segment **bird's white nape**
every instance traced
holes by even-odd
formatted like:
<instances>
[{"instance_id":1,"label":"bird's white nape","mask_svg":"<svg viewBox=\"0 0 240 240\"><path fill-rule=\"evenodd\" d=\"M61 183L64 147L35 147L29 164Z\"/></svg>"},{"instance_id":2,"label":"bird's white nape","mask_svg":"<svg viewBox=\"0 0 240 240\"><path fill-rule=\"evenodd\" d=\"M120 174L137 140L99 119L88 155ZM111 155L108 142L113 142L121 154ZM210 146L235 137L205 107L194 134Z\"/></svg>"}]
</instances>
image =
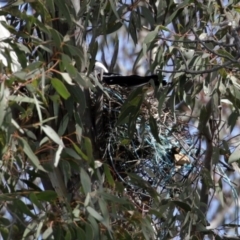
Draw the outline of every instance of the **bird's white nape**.
<instances>
[{"instance_id":1,"label":"bird's white nape","mask_svg":"<svg viewBox=\"0 0 240 240\"><path fill-rule=\"evenodd\" d=\"M104 66L105 65L100 62L96 61L95 64L95 70L100 72L101 73L108 73L108 69Z\"/></svg>"}]
</instances>

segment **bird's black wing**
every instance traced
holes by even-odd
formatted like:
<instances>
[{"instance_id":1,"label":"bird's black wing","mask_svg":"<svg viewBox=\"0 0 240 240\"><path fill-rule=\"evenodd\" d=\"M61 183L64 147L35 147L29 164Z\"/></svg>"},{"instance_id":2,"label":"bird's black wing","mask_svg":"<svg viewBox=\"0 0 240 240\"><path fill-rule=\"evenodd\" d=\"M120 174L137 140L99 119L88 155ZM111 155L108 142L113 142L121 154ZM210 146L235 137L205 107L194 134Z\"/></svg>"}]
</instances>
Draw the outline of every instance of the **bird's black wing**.
<instances>
[{"instance_id":1,"label":"bird's black wing","mask_svg":"<svg viewBox=\"0 0 240 240\"><path fill-rule=\"evenodd\" d=\"M111 73L104 73L103 76L103 80L106 84L111 85L118 85L126 87L133 87L142 85L146 84L151 80L153 80L156 86L159 86L159 79L158 75L144 76L132 75L128 76L124 76L118 75ZM162 82L162 83L164 87L167 83L164 79Z\"/></svg>"}]
</instances>

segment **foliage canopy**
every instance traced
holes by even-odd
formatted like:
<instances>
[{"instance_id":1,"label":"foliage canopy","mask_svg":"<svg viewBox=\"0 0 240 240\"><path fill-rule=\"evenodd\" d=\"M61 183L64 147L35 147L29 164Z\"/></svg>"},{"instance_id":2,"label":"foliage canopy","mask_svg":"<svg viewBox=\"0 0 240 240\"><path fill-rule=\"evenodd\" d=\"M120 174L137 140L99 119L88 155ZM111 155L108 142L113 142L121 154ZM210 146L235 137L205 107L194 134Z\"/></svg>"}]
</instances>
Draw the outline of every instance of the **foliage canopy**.
<instances>
[{"instance_id":1,"label":"foliage canopy","mask_svg":"<svg viewBox=\"0 0 240 240\"><path fill-rule=\"evenodd\" d=\"M3 239L216 239L228 238L234 229L234 237L239 237L238 229L239 215L237 207L239 188L234 182L239 179L238 121L240 104L239 69L240 46L239 29L239 16L240 6L238 1L229 1L226 5L219 0L205 1L163 1L157 0L137 1L33 0L20 5L19 1L11 1L0 9L0 19L0 54L0 148L1 204L0 231ZM106 86L94 69L95 60L101 51L103 61L110 71L121 70L120 56L132 64L132 73L144 70L145 74L156 73L161 81L165 78L169 85L156 87L152 81L147 85L133 90L118 86ZM214 206L222 213L228 208L236 209L233 214L219 216L212 210ZM149 94L149 85L154 86L154 93ZM129 39L122 50L121 42ZM112 55L106 54L107 49L112 49Z\"/></svg>"}]
</instances>

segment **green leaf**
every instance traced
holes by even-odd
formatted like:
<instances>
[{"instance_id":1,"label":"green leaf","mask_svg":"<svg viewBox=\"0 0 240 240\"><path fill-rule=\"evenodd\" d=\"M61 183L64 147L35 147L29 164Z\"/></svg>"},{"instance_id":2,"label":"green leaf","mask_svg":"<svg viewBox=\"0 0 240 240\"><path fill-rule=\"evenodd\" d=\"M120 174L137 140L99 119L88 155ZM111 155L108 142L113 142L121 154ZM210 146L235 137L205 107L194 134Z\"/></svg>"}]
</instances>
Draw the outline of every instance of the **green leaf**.
<instances>
[{"instance_id":1,"label":"green leaf","mask_svg":"<svg viewBox=\"0 0 240 240\"><path fill-rule=\"evenodd\" d=\"M12 101L18 102L22 103L21 102L31 103L35 103L35 99L25 96L20 96L20 95L18 96L12 95L7 98ZM43 103L38 100L38 103L41 104Z\"/></svg>"},{"instance_id":2,"label":"green leaf","mask_svg":"<svg viewBox=\"0 0 240 240\"><path fill-rule=\"evenodd\" d=\"M222 55L222 57L226 57L230 59L231 60L235 61L234 55L233 57L229 52L230 51L226 51L222 49L219 49L218 51L217 49L217 53L220 55Z\"/></svg>"},{"instance_id":3,"label":"green leaf","mask_svg":"<svg viewBox=\"0 0 240 240\"><path fill-rule=\"evenodd\" d=\"M120 20L119 16L116 10L117 8L115 2L116 1L110 0L109 1L111 5L111 8L114 13L116 17L116 18Z\"/></svg>"},{"instance_id":4,"label":"green leaf","mask_svg":"<svg viewBox=\"0 0 240 240\"><path fill-rule=\"evenodd\" d=\"M75 85L72 80L72 78L69 73L64 72L60 72L61 75L64 80L70 85ZM63 83L62 83L65 88L66 91L68 92L68 91L64 85ZM76 72L73 77L75 77L77 74L77 72Z\"/></svg>"},{"instance_id":5,"label":"green leaf","mask_svg":"<svg viewBox=\"0 0 240 240\"><path fill-rule=\"evenodd\" d=\"M98 201L99 205L99 206L103 216L103 220L102 223L108 230L109 231L111 230L110 219L108 208L107 202L105 201L101 198L100 197Z\"/></svg>"},{"instance_id":6,"label":"green leaf","mask_svg":"<svg viewBox=\"0 0 240 240\"><path fill-rule=\"evenodd\" d=\"M76 130L76 135L78 142L81 142L82 136L82 128L78 125L80 124L76 124L75 126Z\"/></svg>"},{"instance_id":7,"label":"green leaf","mask_svg":"<svg viewBox=\"0 0 240 240\"><path fill-rule=\"evenodd\" d=\"M85 224L85 230L86 236L86 240L93 240L94 239L93 234L93 229L90 224L86 223Z\"/></svg>"},{"instance_id":8,"label":"green leaf","mask_svg":"<svg viewBox=\"0 0 240 240\"><path fill-rule=\"evenodd\" d=\"M9 239L9 229L6 227L0 227L0 232L3 239L3 240L7 239L5 240Z\"/></svg>"},{"instance_id":9,"label":"green leaf","mask_svg":"<svg viewBox=\"0 0 240 240\"><path fill-rule=\"evenodd\" d=\"M73 22L70 11L68 7L68 6L67 2L63 1L54 1L54 2L58 7L58 11L60 11L62 13L66 20L64 21L68 23L68 25L71 25L72 21Z\"/></svg>"},{"instance_id":10,"label":"green leaf","mask_svg":"<svg viewBox=\"0 0 240 240\"><path fill-rule=\"evenodd\" d=\"M22 201L18 199L14 199L13 202L14 208L15 208L22 213L27 215L28 216L29 216L34 219L36 218L36 214L35 216L29 209L26 204L22 202Z\"/></svg>"},{"instance_id":11,"label":"green leaf","mask_svg":"<svg viewBox=\"0 0 240 240\"><path fill-rule=\"evenodd\" d=\"M116 62L118 58L119 52L119 38L117 34L116 35L114 41L114 49L111 61L111 63L109 67L109 71L112 71L113 70L115 65L116 65Z\"/></svg>"},{"instance_id":12,"label":"green leaf","mask_svg":"<svg viewBox=\"0 0 240 240\"><path fill-rule=\"evenodd\" d=\"M104 164L104 172L107 180L110 185L113 186L115 185L115 182L110 171L109 166L108 164Z\"/></svg>"},{"instance_id":13,"label":"green leaf","mask_svg":"<svg viewBox=\"0 0 240 240\"><path fill-rule=\"evenodd\" d=\"M158 217L160 219L162 218L164 213L168 211L170 204L170 200L168 203L160 206L159 207L158 209L151 209L150 212L151 213Z\"/></svg>"},{"instance_id":14,"label":"green leaf","mask_svg":"<svg viewBox=\"0 0 240 240\"><path fill-rule=\"evenodd\" d=\"M30 222L28 225L27 225L23 234L22 240L23 239L27 239L29 235L33 232L36 232L37 224L37 222L35 221Z\"/></svg>"},{"instance_id":15,"label":"green leaf","mask_svg":"<svg viewBox=\"0 0 240 240\"><path fill-rule=\"evenodd\" d=\"M115 23L111 23L107 25L106 34L110 34L115 32L121 28L123 24L120 22L113 22Z\"/></svg>"},{"instance_id":16,"label":"green leaf","mask_svg":"<svg viewBox=\"0 0 240 240\"><path fill-rule=\"evenodd\" d=\"M77 151L75 151L71 148L65 148L64 151L64 153L68 154L71 158L73 158L77 160L81 160L81 157L75 152Z\"/></svg>"},{"instance_id":17,"label":"green leaf","mask_svg":"<svg viewBox=\"0 0 240 240\"><path fill-rule=\"evenodd\" d=\"M214 164L218 164L220 155L220 151L219 147L213 147L213 151L212 158L213 159L212 163Z\"/></svg>"},{"instance_id":18,"label":"green leaf","mask_svg":"<svg viewBox=\"0 0 240 240\"><path fill-rule=\"evenodd\" d=\"M159 101L158 106L158 111L160 117L162 113L162 108L168 94L168 89L164 89L164 91L162 91L158 100Z\"/></svg>"},{"instance_id":19,"label":"green leaf","mask_svg":"<svg viewBox=\"0 0 240 240\"><path fill-rule=\"evenodd\" d=\"M68 114L65 114L63 118L60 123L58 131L58 135L61 136L64 134L68 126L69 121L69 117Z\"/></svg>"},{"instance_id":20,"label":"green leaf","mask_svg":"<svg viewBox=\"0 0 240 240\"><path fill-rule=\"evenodd\" d=\"M6 218L2 217L0 217L0 224L5 226L9 226L7 225L11 224L10 220Z\"/></svg>"},{"instance_id":21,"label":"green leaf","mask_svg":"<svg viewBox=\"0 0 240 240\"><path fill-rule=\"evenodd\" d=\"M171 17L167 17L166 21L165 19L165 24L167 25L172 22L175 18L176 16L180 16L180 14L183 10L183 9L188 6L185 5L189 5L189 0L185 0L185 1L180 4L179 4L177 8L174 8L175 11L169 16Z\"/></svg>"},{"instance_id":22,"label":"green leaf","mask_svg":"<svg viewBox=\"0 0 240 240\"><path fill-rule=\"evenodd\" d=\"M148 21L149 25L150 23L151 29L153 29L155 22L154 17L153 19L153 15L149 8L145 7L146 6L141 6L140 8L143 16L146 21Z\"/></svg>"},{"instance_id":23,"label":"green leaf","mask_svg":"<svg viewBox=\"0 0 240 240\"><path fill-rule=\"evenodd\" d=\"M90 47L89 45L89 50L91 54L92 59L91 60L89 66L88 73L92 72L92 69L94 69L95 61L98 50L98 43L96 40L95 42L91 42Z\"/></svg>"},{"instance_id":24,"label":"green leaf","mask_svg":"<svg viewBox=\"0 0 240 240\"><path fill-rule=\"evenodd\" d=\"M199 121L199 125L198 128L200 132L203 132L207 125L209 119L212 113L211 111L208 111L207 107L203 106L201 109ZM209 101L211 101L210 99Z\"/></svg>"},{"instance_id":25,"label":"green leaf","mask_svg":"<svg viewBox=\"0 0 240 240\"><path fill-rule=\"evenodd\" d=\"M84 146L87 153L88 160L90 160L90 161L94 159L93 156L93 152L91 140L87 137L84 137Z\"/></svg>"},{"instance_id":26,"label":"green leaf","mask_svg":"<svg viewBox=\"0 0 240 240\"><path fill-rule=\"evenodd\" d=\"M71 77L75 77L77 73L77 69L73 66L72 61L72 59L67 55L62 53L62 62L64 69L65 70L69 73L67 74L70 74ZM67 81L69 79L65 79L66 78L62 77L70 84L69 81ZM70 82L71 82L72 85L72 78Z\"/></svg>"},{"instance_id":27,"label":"green leaf","mask_svg":"<svg viewBox=\"0 0 240 240\"><path fill-rule=\"evenodd\" d=\"M76 229L77 239L86 239L86 236L84 230L77 226L76 225Z\"/></svg>"},{"instance_id":28,"label":"green leaf","mask_svg":"<svg viewBox=\"0 0 240 240\"><path fill-rule=\"evenodd\" d=\"M44 208L40 202L39 202L38 198L37 198L35 193L30 193L29 196L30 201L35 205L36 205L36 207L40 208L38 209L44 210Z\"/></svg>"},{"instance_id":29,"label":"green leaf","mask_svg":"<svg viewBox=\"0 0 240 240\"><path fill-rule=\"evenodd\" d=\"M145 237L145 239L154 239L156 234L155 233L155 232L152 225L151 226L151 222L148 217L146 217L142 219L141 222L141 228L143 233Z\"/></svg>"},{"instance_id":30,"label":"green leaf","mask_svg":"<svg viewBox=\"0 0 240 240\"><path fill-rule=\"evenodd\" d=\"M0 201L12 201L16 196L16 194L1 194L0 197Z\"/></svg>"},{"instance_id":31,"label":"green leaf","mask_svg":"<svg viewBox=\"0 0 240 240\"><path fill-rule=\"evenodd\" d=\"M55 12L55 5L54 0L49 0L45 2L44 3L47 10L48 8L49 13L54 14Z\"/></svg>"},{"instance_id":32,"label":"green leaf","mask_svg":"<svg viewBox=\"0 0 240 240\"><path fill-rule=\"evenodd\" d=\"M89 176L86 171L82 168L81 167L80 173L80 177L82 186L85 194L86 194L90 192L91 192L91 180Z\"/></svg>"},{"instance_id":33,"label":"green leaf","mask_svg":"<svg viewBox=\"0 0 240 240\"><path fill-rule=\"evenodd\" d=\"M101 196L106 200L108 200L112 202L120 204L131 205L131 203L128 199L121 197L121 198L105 192L101 192Z\"/></svg>"},{"instance_id":34,"label":"green leaf","mask_svg":"<svg viewBox=\"0 0 240 240\"><path fill-rule=\"evenodd\" d=\"M240 161L240 152L237 148L230 156L228 160L228 162L229 164L235 162Z\"/></svg>"},{"instance_id":35,"label":"green leaf","mask_svg":"<svg viewBox=\"0 0 240 240\"><path fill-rule=\"evenodd\" d=\"M135 69L138 63L142 58L144 54L143 55L143 50L142 48L139 52L133 65L133 69Z\"/></svg>"},{"instance_id":36,"label":"green leaf","mask_svg":"<svg viewBox=\"0 0 240 240\"><path fill-rule=\"evenodd\" d=\"M89 78L84 77L86 76L80 75L82 74L78 72L75 78L74 77L74 81L80 85L81 86L87 88L91 88L93 87L90 81L89 82Z\"/></svg>"},{"instance_id":37,"label":"green leaf","mask_svg":"<svg viewBox=\"0 0 240 240\"><path fill-rule=\"evenodd\" d=\"M123 105L118 120L116 124L118 126L127 122L129 123L129 127L131 123L134 123L137 117L142 103L144 98L145 90L144 91L143 87L140 87L131 92L131 93L128 98Z\"/></svg>"},{"instance_id":38,"label":"green leaf","mask_svg":"<svg viewBox=\"0 0 240 240\"><path fill-rule=\"evenodd\" d=\"M240 13L240 6L238 5L234 5L236 6L232 6L233 8L236 12Z\"/></svg>"},{"instance_id":39,"label":"green leaf","mask_svg":"<svg viewBox=\"0 0 240 240\"><path fill-rule=\"evenodd\" d=\"M22 144L23 146L23 150L28 157L29 161L39 170L46 172L46 171L41 165L39 160L32 150L27 142L23 138L19 138L19 140Z\"/></svg>"},{"instance_id":40,"label":"green leaf","mask_svg":"<svg viewBox=\"0 0 240 240\"><path fill-rule=\"evenodd\" d=\"M94 209L91 207L90 206L86 207L87 210L90 214L92 216L99 221L103 221L103 217Z\"/></svg>"},{"instance_id":41,"label":"green leaf","mask_svg":"<svg viewBox=\"0 0 240 240\"><path fill-rule=\"evenodd\" d=\"M144 41L144 43L149 44L147 43L152 43L154 39L155 39L158 34L158 26L155 30L149 33L148 34L145 38Z\"/></svg>"},{"instance_id":42,"label":"green leaf","mask_svg":"<svg viewBox=\"0 0 240 240\"><path fill-rule=\"evenodd\" d=\"M117 121L116 125L118 126L122 124L127 123L130 115L135 111L135 107L134 106L130 106L127 108L123 110L125 111L121 111L121 112Z\"/></svg>"},{"instance_id":43,"label":"green leaf","mask_svg":"<svg viewBox=\"0 0 240 240\"><path fill-rule=\"evenodd\" d=\"M64 239L67 240L71 240L72 238L71 233L69 229L67 229Z\"/></svg>"},{"instance_id":44,"label":"green leaf","mask_svg":"<svg viewBox=\"0 0 240 240\"><path fill-rule=\"evenodd\" d=\"M38 47L43 50L50 54L51 56L53 54L52 49L49 48L44 45L41 45L41 43Z\"/></svg>"},{"instance_id":45,"label":"green leaf","mask_svg":"<svg viewBox=\"0 0 240 240\"><path fill-rule=\"evenodd\" d=\"M31 72L35 71L40 68L42 67L43 63L44 62L38 61L35 62L35 61L32 63L31 63L28 65L27 66L24 70L25 72L29 74L29 72Z\"/></svg>"},{"instance_id":46,"label":"green leaf","mask_svg":"<svg viewBox=\"0 0 240 240\"><path fill-rule=\"evenodd\" d=\"M158 195L156 191L149 183L139 176L133 173L128 173L126 174L130 177L130 181L134 184L135 184L139 187L142 188L150 194L152 198L156 198Z\"/></svg>"},{"instance_id":47,"label":"green leaf","mask_svg":"<svg viewBox=\"0 0 240 240\"><path fill-rule=\"evenodd\" d=\"M236 123L239 117L239 113L238 110L236 110L232 112L228 118L228 126L230 126L230 131L231 133L236 125Z\"/></svg>"},{"instance_id":48,"label":"green leaf","mask_svg":"<svg viewBox=\"0 0 240 240\"><path fill-rule=\"evenodd\" d=\"M55 154L54 161L54 167L57 167L59 163L62 151L63 150L63 146L59 145L57 150Z\"/></svg>"},{"instance_id":49,"label":"green leaf","mask_svg":"<svg viewBox=\"0 0 240 240\"><path fill-rule=\"evenodd\" d=\"M31 233L35 231L34 230L35 230L36 233L35 234L36 239L40 239L39 238L42 234L42 230L44 226L44 220L40 220L42 221L38 221L38 223L36 227L33 231L32 229L31 232ZM32 222L33 225L35 222Z\"/></svg>"},{"instance_id":50,"label":"green leaf","mask_svg":"<svg viewBox=\"0 0 240 240\"><path fill-rule=\"evenodd\" d=\"M202 178L204 182L209 188L213 188L215 184L214 183L212 179L211 174L207 169L203 169L202 172Z\"/></svg>"},{"instance_id":51,"label":"green leaf","mask_svg":"<svg viewBox=\"0 0 240 240\"><path fill-rule=\"evenodd\" d=\"M54 29L49 27L48 25L47 28L48 28L53 39L53 43L56 48L60 49L62 44L62 37L59 32Z\"/></svg>"},{"instance_id":52,"label":"green leaf","mask_svg":"<svg viewBox=\"0 0 240 240\"><path fill-rule=\"evenodd\" d=\"M40 108L40 104L38 100L35 95L36 94L33 94L34 100L36 107L39 119L40 124L42 124L42 113Z\"/></svg>"},{"instance_id":53,"label":"green leaf","mask_svg":"<svg viewBox=\"0 0 240 240\"><path fill-rule=\"evenodd\" d=\"M90 224L93 230L93 235L94 239L100 239L99 232L99 225L95 218L90 214L88 217L88 221Z\"/></svg>"},{"instance_id":54,"label":"green leaf","mask_svg":"<svg viewBox=\"0 0 240 240\"><path fill-rule=\"evenodd\" d=\"M14 119L11 119L11 122L14 127L16 127L16 129L18 129L20 133L24 134L24 131L23 130Z\"/></svg>"},{"instance_id":55,"label":"green leaf","mask_svg":"<svg viewBox=\"0 0 240 240\"><path fill-rule=\"evenodd\" d=\"M178 201L175 200L171 202L177 205L177 206L186 211L186 212L191 211L191 209L190 205L184 202L180 201Z\"/></svg>"},{"instance_id":56,"label":"green leaf","mask_svg":"<svg viewBox=\"0 0 240 240\"><path fill-rule=\"evenodd\" d=\"M68 52L70 56L73 56L81 58L82 56L82 61L84 61L84 57L83 59L84 54L82 48L78 46L78 47L68 44L65 43L64 46L64 50L65 48L67 53Z\"/></svg>"},{"instance_id":57,"label":"green leaf","mask_svg":"<svg viewBox=\"0 0 240 240\"><path fill-rule=\"evenodd\" d=\"M83 159L87 161L89 160L87 154L86 156L83 152L77 145L73 143L73 146L76 151L82 158Z\"/></svg>"},{"instance_id":58,"label":"green leaf","mask_svg":"<svg viewBox=\"0 0 240 240\"><path fill-rule=\"evenodd\" d=\"M149 123L151 131L155 139L158 143L162 143L161 142L159 138L158 128L156 120L151 116L150 115Z\"/></svg>"},{"instance_id":59,"label":"green leaf","mask_svg":"<svg viewBox=\"0 0 240 240\"><path fill-rule=\"evenodd\" d=\"M53 78L51 80L52 85L59 94L59 95L65 99L68 99L70 97L70 93L69 92L65 86L59 79Z\"/></svg>"},{"instance_id":60,"label":"green leaf","mask_svg":"<svg viewBox=\"0 0 240 240\"><path fill-rule=\"evenodd\" d=\"M4 120L5 116L7 112L8 104L8 98L10 94L10 93L9 89L4 87L5 86L2 82L0 92L0 114L1 112L0 117L0 125L1 127Z\"/></svg>"},{"instance_id":61,"label":"green leaf","mask_svg":"<svg viewBox=\"0 0 240 240\"><path fill-rule=\"evenodd\" d=\"M57 144L63 147L64 147L64 144L62 140L59 136L55 131L55 130L50 127L51 126L45 125L43 126L42 127L42 128L46 135L51 139Z\"/></svg>"},{"instance_id":62,"label":"green leaf","mask_svg":"<svg viewBox=\"0 0 240 240\"><path fill-rule=\"evenodd\" d=\"M37 199L40 201L44 201L49 202L53 201L57 199L57 195L56 192L49 190L45 190L45 191L38 193L35 194Z\"/></svg>"},{"instance_id":63,"label":"green leaf","mask_svg":"<svg viewBox=\"0 0 240 240\"><path fill-rule=\"evenodd\" d=\"M14 75L16 77L22 80L25 80L27 77L27 73L23 71L17 71L19 72L15 72Z\"/></svg>"},{"instance_id":64,"label":"green leaf","mask_svg":"<svg viewBox=\"0 0 240 240\"><path fill-rule=\"evenodd\" d=\"M49 239L53 232L53 230L51 226L47 228L44 232L42 236L43 239Z\"/></svg>"},{"instance_id":65,"label":"green leaf","mask_svg":"<svg viewBox=\"0 0 240 240\"><path fill-rule=\"evenodd\" d=\"M130 35L135 45L138 43L137 31L136 24L137 23L136 20L137 16L135 12L136 11L131 11L130 18L129 26L128 28L128 32Z\"/></svg>"},{"instance_id":66,"label":"green leaf","mask_svg":"<svg viewBox=\"0 0 240 240\"><path fill-rule=\"evenodd\" d=\"M169 28L168 28L164 26L160 25L159 27L158 25L158 30L163 30L169 32L170 32Z\"/></svg>"}]
</instances>

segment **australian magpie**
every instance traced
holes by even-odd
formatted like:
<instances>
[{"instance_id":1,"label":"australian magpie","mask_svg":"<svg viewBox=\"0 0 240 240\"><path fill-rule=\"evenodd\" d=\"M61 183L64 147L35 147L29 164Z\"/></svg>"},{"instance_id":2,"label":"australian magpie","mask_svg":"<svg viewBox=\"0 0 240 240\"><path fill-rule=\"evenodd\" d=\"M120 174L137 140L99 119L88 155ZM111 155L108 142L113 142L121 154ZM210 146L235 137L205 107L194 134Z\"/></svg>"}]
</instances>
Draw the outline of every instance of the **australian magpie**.
<instances>
[{"instance_id":1,"label":"australian magpie","mask_svg":"<svg viewBox=\"0 0 240 240\"><path fill-rule=\"evenodd\" d=\"M100 71L98 72L102 73L102 81L109 85L118 85L124 87L136 87L144 85L150 82L150 80L153 80L155 85L155 86L159 86L160 83L158 75L142 76L135 75L123 76L119 74L113 73L109 73L107 69L102 63L98 62L96 62L95 65L95 70ZM167 85L167 82L164 80L161 80L162 87Z\"/></svg>"}]
</instances>

